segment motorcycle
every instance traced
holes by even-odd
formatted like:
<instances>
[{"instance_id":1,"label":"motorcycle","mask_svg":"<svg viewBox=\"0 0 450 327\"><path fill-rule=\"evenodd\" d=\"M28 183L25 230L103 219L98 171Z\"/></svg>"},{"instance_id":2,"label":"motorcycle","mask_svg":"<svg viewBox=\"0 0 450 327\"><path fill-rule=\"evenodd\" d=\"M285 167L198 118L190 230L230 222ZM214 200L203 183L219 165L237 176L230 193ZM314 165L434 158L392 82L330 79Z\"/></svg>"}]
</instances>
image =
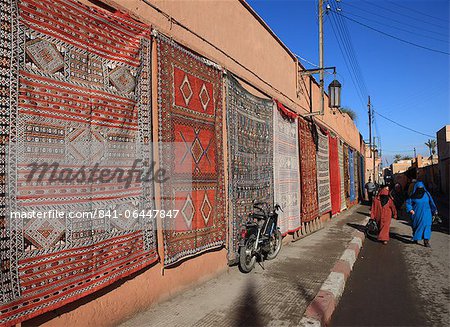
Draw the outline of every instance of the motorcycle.
<instances>
[{"instance_id":1,"label":"motorcycle","mask_svg":"<svg viewBox=\"0 0 450 327\"><path fill-rule=\"evenodd\" d=\"M258 258L261 261L273 259L280 253L282 241L282 236L278 226L278 215L277 211L283 211L279 205L275 203L274 210L270 211L270 205L264 202L253 202L254 212L249 214L249 218L243 227L239 244L239 263L241 270L246 273L250 272L254 267Z\"/></svg>"}]
</instances>

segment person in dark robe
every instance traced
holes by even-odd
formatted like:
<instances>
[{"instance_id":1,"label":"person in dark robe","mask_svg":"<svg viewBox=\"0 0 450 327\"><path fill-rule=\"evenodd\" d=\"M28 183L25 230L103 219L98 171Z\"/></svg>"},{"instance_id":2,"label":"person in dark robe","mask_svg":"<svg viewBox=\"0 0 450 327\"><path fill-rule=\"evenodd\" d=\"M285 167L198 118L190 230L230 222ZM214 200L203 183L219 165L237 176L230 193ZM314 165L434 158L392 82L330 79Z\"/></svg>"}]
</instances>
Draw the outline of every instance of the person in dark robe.
<instances>
[{"instance_id":1,"label":"person in dark robe","mask_svg":"<svg viewBox=\"0 0 450 327\"><path fill-rule=\"evenodd\" d=\"M373 219L377 222L379 230L378 239L380 241L385 245L389 242L389 231L392 217L397 218L397 211L393 201L389 194L389 190L386 186L380 190L380 191L376 197L374 198L371 210L371 219Z\"/></svg>"},{"instance_id":2,"label":"person in dark robe","mask_svg":"<svg viewBox=\"0 0 450 327\"><path fill-rule=\"evenodd\" d=\"M398 183L396 183L393 188L390 194L394 202L397 212L400 211L405 201L405 198L404 193L400 184Z\"/></svg>"},{"instance_id":3,"label":"person in dark robe","mask_svg":"<svg viewBox=\"0 0 450 327\"><path fill-rule=\"evenodd\" d=\"M430 194L426 189L423 182L419 181L415 183L412 194L406 201L406 205L407 211L411 214L413 237L413 242L417 244L419 240L424 240L424 247L430 247L431 230L433 214L437 215L437 208L433 199Z\"/></svg>"}]
</instances>

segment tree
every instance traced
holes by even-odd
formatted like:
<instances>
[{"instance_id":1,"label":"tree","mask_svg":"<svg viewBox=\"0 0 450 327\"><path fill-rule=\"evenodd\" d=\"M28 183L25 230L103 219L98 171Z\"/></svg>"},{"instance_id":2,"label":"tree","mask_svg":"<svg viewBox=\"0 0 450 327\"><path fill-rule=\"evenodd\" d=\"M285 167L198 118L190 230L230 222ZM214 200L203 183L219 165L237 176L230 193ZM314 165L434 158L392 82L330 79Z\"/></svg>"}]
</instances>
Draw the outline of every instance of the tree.
<instances>
[{"instance_id":1,"label":"tree","mask_svg":"<svg viewBox=\"0 0 450 327\"><path fill-rule=\"evenodd\" d=\"M344 107L340 108L340 110L343 114L344 113L348 114L350 118L354 121L358 120L357 119L357 115L356 112L352 109L347 107Z\"/></svg>"},{"instance_id":2,"label":"tree","mask_svg":"<svg viewBox=\"0 0 450 327\"><path fill-rule=\"evenodd\" d=\"M402 159L402 155L398 154L394 155L394 163L396 163L400 160Z\"/></svg>"},{"instance_id":3,"label":"tree","mask_svg":"<svg viewBox=\"0 0 450 327\"><path fill-rule=\"evenodd\" d=\"M436 152L436 148L437 144L435 139L428 139L428 140L425 144L429 149L430 153L430 157L432 157Z\"/></svg>"},{"instance_id":4,"label":"tree","mask_svg":"<svg viewBox=\"0 0 450 327\"><path fill-rule=\"evenodd\" d=\"M407 155L404 156L400 159L405 160L410 160L413 158L411 156Z\"/></svg>"}]
</instances>

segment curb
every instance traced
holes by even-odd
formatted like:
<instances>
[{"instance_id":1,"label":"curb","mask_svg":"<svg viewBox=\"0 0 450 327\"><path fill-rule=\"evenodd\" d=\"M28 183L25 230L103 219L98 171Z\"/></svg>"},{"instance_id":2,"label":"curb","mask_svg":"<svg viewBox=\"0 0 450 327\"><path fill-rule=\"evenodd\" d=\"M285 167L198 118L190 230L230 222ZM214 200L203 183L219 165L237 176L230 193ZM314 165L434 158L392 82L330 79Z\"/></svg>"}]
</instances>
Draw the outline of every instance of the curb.
<instances>
[{"instance_id":1,"label":"curb","mask_svg":"<svg viewBox=\"0 0 450 327\"><path fill-rule=\"evenodd\" d=\"M336 308L344 290L346 281L351 272L365 239L365 233L356 230L353 234L353 238L348 244L345 250L341 256L336 262L330 273L313 300L309 305L306 310L303 317L300 322L299 326L306 327L318 327L327 326L331 319L333 313ZM368 220L367 218L363 223L366 224Z\"/></svg>"}]
</instances>

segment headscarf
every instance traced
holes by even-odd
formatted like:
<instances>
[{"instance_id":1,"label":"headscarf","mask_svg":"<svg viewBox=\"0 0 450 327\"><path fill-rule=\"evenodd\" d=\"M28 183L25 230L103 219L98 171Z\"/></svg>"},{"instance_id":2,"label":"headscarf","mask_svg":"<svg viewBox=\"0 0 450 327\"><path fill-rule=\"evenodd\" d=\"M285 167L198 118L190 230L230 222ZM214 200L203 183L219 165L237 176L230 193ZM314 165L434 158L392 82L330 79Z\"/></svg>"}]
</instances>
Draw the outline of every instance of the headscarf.
<instances>
[{"instance_id":1,"label":"headscarf","mask_svg":"<svg viewBox=\"0 0 450 327\"><path fill-rule=\"evenodd\" d=\"M388 202L390 198L389 193L389 189L386 187L379 192L379 196L380 200L382 206L385 206Z\"/></svg>"},{"instance_id":2,"label":"headscarf","mask_svg":"<svg viewBox=\"0 0 450 327\"><path fill-rule=\"evenodd\" d=\"M429 192L427 191L423 182L418 181L418 182L415 183L411 197L411 199L421 199L426 193L430 198Z\"/></svg>"}]
</instances>

